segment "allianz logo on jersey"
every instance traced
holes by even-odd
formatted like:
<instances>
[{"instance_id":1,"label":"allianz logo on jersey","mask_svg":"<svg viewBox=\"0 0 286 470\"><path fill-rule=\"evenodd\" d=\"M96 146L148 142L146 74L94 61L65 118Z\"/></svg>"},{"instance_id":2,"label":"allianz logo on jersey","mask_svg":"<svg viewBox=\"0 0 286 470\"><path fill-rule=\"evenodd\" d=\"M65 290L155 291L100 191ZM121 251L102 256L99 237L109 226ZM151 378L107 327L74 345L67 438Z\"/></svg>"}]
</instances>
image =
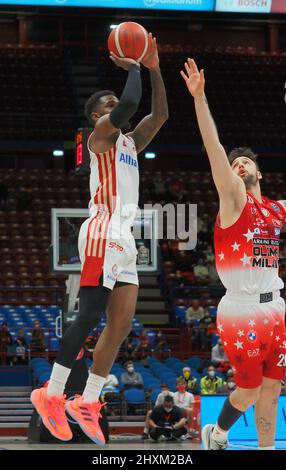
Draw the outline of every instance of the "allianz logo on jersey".
<instances>
[{"instance_id":1,"label":"allianz logo on jersey","mask_svg":"<svg viewBox=\"0 0 286 470\"><path fill-rule=\"evenodd\" d=\"M138 164L137 160L133 158L129 155L127 154L121 153L119 159L120 164L121 162L131 166L135 166L133 167L138 168Z\"/></svg>"}]
</instances>

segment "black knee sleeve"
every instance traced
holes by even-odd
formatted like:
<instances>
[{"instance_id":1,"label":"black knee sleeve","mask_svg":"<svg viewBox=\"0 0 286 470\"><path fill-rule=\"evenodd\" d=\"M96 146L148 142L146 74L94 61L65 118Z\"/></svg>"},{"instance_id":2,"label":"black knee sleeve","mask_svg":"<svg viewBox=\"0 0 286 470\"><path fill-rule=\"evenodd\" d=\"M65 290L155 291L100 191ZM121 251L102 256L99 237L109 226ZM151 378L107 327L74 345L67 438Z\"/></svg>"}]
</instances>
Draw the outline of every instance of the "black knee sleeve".
<instances>
[{"instance_id":1,"label":"black knee sleeve","mask_svg":"<svg viewBox=\"0 0 286 470\"><path fill-rule=\"evenodd\" d=\"M56 359L57 363L68 368L72 368L73 363L91 330L95 328L106 310L107 304L111 291L103 286L97 287L81 287L79 297L79 313L76 319L73 323L67 330L62 338L61 347Z\"/></svg>"}]
</instances>

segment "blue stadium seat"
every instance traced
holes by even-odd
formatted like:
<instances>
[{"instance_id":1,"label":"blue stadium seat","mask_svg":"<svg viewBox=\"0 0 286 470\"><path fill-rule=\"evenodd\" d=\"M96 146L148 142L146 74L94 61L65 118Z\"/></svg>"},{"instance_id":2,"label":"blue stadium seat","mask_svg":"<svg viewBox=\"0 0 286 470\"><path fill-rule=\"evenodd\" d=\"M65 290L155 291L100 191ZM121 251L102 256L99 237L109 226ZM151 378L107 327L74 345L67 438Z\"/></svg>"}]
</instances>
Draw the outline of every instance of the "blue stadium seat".
<instances>
[{"instance_id":1,"label":"blue stadium seat","mask_svg":"<svg viewBox=\"0 0 286 470\"><path fill-rule=\"evenodd\" d=\"M158 396L161 392L161 389L153 389L151 393L151 397L150 398L153 405L154 405Z\"/></svg>"},{"instance_id":2,"label":"blue stadium seat","mask_svg":"<svg viewBox=\"0 0 286 470\"><path fill-rule=\"evenodd\" d=\"M144 404L145 402L145 395L143 390L139 389L131 388L131 389L124 391L124 397L128 404Z\"/></svg>"},{"instance_id":3,"label":"blue stadium seat","mask_svg":"<svg viewBox=\"0 0 286 470\"><path fill-rule=\"evenodd\" d=\"M203 361L200 357L196 356L192 356L186 361L188 365L192 368L195 368L197 370L201 368L203 363Z\"/></svg>"}]
</instances>

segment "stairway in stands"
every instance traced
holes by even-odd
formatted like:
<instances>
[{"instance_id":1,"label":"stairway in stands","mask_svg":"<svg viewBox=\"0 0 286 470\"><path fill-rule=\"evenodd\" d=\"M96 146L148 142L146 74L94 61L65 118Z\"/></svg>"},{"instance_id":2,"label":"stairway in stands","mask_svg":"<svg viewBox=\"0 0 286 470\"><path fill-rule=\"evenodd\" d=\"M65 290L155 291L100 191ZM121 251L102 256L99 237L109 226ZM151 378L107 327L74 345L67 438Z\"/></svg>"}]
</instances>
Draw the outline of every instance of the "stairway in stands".
<instances>
[{"instance_id":1,"label":"stairway in stands","mask_svg":"<svg viewBox=\"0 0 286 470\"><path fill-rule=\"evenodd\" d=\"M15 435L26 435L33 409L33 407L30 401L31 387L17 386L12 387L0 387L0 436Z\"/></svg>"},{"instance_id":2,"label":"stairway in stands","mask_svg":"<svg viewBox=\"0 0 286 470\"><path fill-rule=\"evenodd\" d=\"M158 284L157 275L139 275L139 293L136 312L136 318L146 326L152 325L169 326L169 312L166 308L164 300L161 295L160 289Z\"/></svg>"}]
</instances>

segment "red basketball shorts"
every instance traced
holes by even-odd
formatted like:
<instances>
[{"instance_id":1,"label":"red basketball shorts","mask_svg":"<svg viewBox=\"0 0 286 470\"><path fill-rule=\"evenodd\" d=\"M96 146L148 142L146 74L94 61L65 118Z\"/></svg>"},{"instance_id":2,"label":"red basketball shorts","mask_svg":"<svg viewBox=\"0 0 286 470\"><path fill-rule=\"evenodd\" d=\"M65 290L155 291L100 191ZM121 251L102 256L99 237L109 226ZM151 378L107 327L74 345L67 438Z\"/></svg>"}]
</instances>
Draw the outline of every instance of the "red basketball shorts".
<instances>
[{"instance_id":1,"label":"red basketball shorts","mask_svg":"<svg viewBox=\"0 0 286 470\"><path fill-rule=\"evenodd\" d=\"M235 374L236 385L242 388L256 388L262 384L263 377L279 380L283 379L286 371L286 342L285 319L285 304L284 299L280 297L280 292L276 290L273 294L273 301L260 303L260 294L251 295L243 294L233 294L227 293L221 300L218 306L217 317L217 327L223 343L225 350Z\"/></svg>"}]
</instances>

